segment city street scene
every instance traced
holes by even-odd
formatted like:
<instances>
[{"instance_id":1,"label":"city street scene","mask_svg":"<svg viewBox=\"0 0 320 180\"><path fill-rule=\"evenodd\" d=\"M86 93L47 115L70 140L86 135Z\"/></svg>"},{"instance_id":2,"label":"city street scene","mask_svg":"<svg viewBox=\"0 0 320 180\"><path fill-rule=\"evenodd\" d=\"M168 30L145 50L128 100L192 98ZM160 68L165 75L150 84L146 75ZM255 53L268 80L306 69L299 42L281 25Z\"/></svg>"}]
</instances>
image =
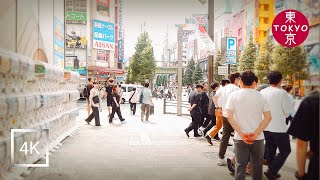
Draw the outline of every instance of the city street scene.
<instances>
[{"instance_id":1,"label":"city street scene","mask_svg":"<svg viewBox=\"0 0 320 180\"><path fill-rule=\"evenodd\" d=\"M316 0L79 0L0 0L0 7L0 91L0 180L206 180L242 180L246 179L261 180L319 180L319 151L320 23L320 2Z\"/></svg>"}]
</instances>

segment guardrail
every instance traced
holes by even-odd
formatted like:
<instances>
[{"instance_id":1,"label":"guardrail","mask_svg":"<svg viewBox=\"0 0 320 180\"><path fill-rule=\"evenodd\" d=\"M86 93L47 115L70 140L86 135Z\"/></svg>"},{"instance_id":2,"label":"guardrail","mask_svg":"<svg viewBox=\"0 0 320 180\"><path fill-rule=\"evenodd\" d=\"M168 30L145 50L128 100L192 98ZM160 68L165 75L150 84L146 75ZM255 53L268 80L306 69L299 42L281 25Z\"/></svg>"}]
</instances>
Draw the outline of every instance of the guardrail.
<instances>
[{"instance_id":1,"label":"guardrail","mask_svg":"<svg viewBox=\"0 0 320 180\"><path fill-rule=\"evenodd\" d=\"M177 114L177 104L178 104L177 100L169 100L165 98L164 97L163 110L163 114ZM182 115L186 116L190 116L190 112L189 114L188 109L190 106L188 101L182 101ZM174 109L174 112L170 111L168 111L168 107L175 107L170 109Z\"/></svg>"}]
</instances>

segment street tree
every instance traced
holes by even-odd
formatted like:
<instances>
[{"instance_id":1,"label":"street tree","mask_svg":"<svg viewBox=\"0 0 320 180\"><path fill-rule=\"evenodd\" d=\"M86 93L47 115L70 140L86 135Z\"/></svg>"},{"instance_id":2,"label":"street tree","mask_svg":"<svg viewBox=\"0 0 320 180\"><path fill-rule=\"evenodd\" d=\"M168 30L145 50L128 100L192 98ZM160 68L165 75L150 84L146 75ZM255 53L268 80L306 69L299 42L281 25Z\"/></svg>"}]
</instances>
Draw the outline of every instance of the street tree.
<instances>
[{"instance_id":1,"label":"street tree","mask_svg":"<svg viewBox=\"0 0 320 180\"><path fill-rule=\"evenodd\" d=\"M306 73L307 63L307 58L306 51L300 46L289 48L285 47L281 45L277 45L274 49L272 54L272 58L273 64L270 70L274 70L279 71L282 73L284 80L286 77L290 84L293 84L294 81L297 76L299 76L299 79L304 79L308 77L308 74Z\"/></svg>"},{"instance_id":2,"label":"street tree","mask_svg":"<svg viewBox=\"0 0 320 180\"><path fill-rule=\"evenodd\" d=\"M153 49L151 43L151 41L147 32L142 32L139 37L138 40L137 44L135 46L135 52L131 60L129 68L130 68L130 79L133 83L134 82L144 83L146 79L151 79L152 75L154 75L155 74L156 66Z\"/></svg>"},{"instance_id":3,"label":"street tree","mask_svg":"<svg viewBox=\"0 0 320 180\"><path fill-rule=\"evenodd\" d=\"M267 37L261 47L260 53L256 61L255 62L255 72L256 74L259 78L259 82L263 83L267 83L267 79L266 77L267 75L270 71L271 65L273 64L272 59L272 51L274 46L272 41L270 37Z\"/></svg>"},{"instance_id":4,"label":"street tree","mask_svg":"<svg viewBox=\"0 0 320 180\"><path fill-rule=\"evenodd\" d=\"M217 82L221 82L221 80L222 80L224 76L222 75L218 75L218 67L221 66L221 52L218 50L216 53L215 61L214 66L214 81Z\"/></svg>"},{"instance_id":5,"label":"street tree","mask_svg":"<svg viewBox=\"0 0 320 180\"><path fill-rule=\"evenodd\" d=\"M239 68L238 68L240 72L242 72L246 70L250 70L253 71L254 69L254 64L256 60L256 47L254 43L253 44L253 39L251 35L249 41L244 50L243 54L240 59L239 64Z\"/></svg>"},{"instance_id":6,"label":"street tree","mask_svg":"<svg viewBox=\"0 0 320 180\"><path fill-rule=\"evenodd\" d=\"M199 63L196 65L196 67L193 73L193 82L197 84L198 82L199 84L199 81L203 80L203 73Z\"/></svg>"},{"instance_id":7,"label":"street tree","mask_svg":"<svg viewBox=\"0 0 320 180\"><path fill-rule=\"evenodd\" d=\"M187 84L192 85L193 83L193 73L195 69L195 60L194 62L193 57L188 63L185 75L186 75L186 80Z\"/></svg>"}]
</instances>

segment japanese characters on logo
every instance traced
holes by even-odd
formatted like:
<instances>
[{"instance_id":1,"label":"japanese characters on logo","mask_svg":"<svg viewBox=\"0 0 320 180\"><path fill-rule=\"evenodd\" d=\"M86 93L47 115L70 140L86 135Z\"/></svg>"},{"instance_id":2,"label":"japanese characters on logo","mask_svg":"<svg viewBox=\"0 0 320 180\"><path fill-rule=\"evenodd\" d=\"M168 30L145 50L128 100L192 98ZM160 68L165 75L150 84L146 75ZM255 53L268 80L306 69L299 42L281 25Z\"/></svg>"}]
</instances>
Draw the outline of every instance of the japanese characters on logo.
<instances>
[{"instance_id":1,"label":"japanese characters on logo","mask_svg":"<svg viewBox=\"0 0 320 180\"><path fill-rule=\"evenodd\" d=\"M309 33L309 24L307 19L301 12L294 10L287 10L280 12L275 18L272 25L272 32L274 37L277 42L284 46L289 47L293 47L298 46L303 43L306 39Z\"/></svg>"}]
</instances>

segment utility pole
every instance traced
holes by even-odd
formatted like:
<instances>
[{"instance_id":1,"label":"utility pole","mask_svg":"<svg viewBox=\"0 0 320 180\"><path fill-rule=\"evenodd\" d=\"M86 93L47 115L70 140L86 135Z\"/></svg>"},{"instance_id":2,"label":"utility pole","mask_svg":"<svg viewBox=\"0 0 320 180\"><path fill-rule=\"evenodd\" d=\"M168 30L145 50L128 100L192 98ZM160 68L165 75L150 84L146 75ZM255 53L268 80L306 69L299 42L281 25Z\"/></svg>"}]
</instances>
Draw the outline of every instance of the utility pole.
<instances>
[{"instance_id":1,"label":"utility pole","mask_svg":"<svg viewBox=\"0 0 320 180\"><path fill-rule=\"evenodd\" d=\"M208 34L213 42L214 42L214 0L208 0ZM209 55L208 58L208 84L213 82L214 78L214 55ZM209 93L211 93L212 89L208 87Z\"/></svg>"},{"instance_id":2,"label":"utility pole","mask_svg":"<svg viewBox=\"0 0 320 180\"><path fill-rule=\"evenodd\" d=\"M177 32L178 46L178 73L177 71L178 79L178 94L177 101L178 99L177 106L177 115L180 116L182 115L182 55L183 53L182 48L183 44L182 46L183 27L180 25L179 24L178 34Z\"/></svg>"}]
</instances>

